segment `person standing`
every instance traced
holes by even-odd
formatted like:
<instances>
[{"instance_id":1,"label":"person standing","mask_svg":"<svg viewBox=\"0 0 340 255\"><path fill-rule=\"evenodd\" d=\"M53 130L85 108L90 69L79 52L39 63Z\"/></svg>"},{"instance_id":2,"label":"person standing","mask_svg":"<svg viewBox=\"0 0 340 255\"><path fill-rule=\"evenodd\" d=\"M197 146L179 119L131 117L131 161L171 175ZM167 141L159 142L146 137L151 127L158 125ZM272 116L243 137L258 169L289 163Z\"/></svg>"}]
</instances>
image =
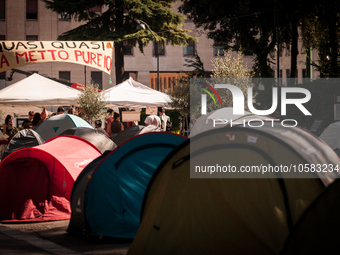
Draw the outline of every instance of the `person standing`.
<instances>
[{"instance_id":1,"label":"person standing","mask_svg":"<svg viewBox=\"0 0 340 255\"><path fill-rule=\"evenodd\" d=\"M180 134L181 134L186 137L189 137L191 130L193 126L193 125L190 120L190 116L185 116L184 120L183 118L183 123L180 124Z\"/></svg>"},{"instance_id":2,"label":"person standing","mask_svg":"<svg viewBox=\"0 0 340 255\"><path fill-rule=\"evenodd\" d=\"M71 107L68 109L68 114L72 114L75 115L75 109Z\"/></svg>"},{"instance_id":3,"label":"person standing","mask_svg":"<svg viewBox=\"0 0 340 255\"><path fill-rule=\"evenodd\" d=\"M35 114L34 111L29 111L29 115L28 119L24 120L22 124L22 129L24 129L23 127L25 126L23 125L27 123L31 129L32 127L32 122L34 114Z\"/></svg>"},{"instance_id":4,"label":"person standing","mask_svg":"<svg viewBox=\"0 0 340 255\"><path fill-rule=\"evenodd\" d=\"M65 110L61 105L59 108L58 106L57 113L58 114L64 114Z\"/></svg>"},{"instance_id":5,"label":"person standing","mask_svg":"<svg viewBox=\"0 0 340 255\"><path fill-rule=\"evenodd\" d=\"M159 108L159 116L161 123L161 127L162 131L169 131L171 130L167 130L167 124L168 120L170 123L170 117L166 115L165 116L165 112L163 108Z\"/></svg>"},{"instance_id":6,"label":"person standing","mask_svg":"<svg viewBox=\"0 0 340 255\"><path fill-rule=\"evenodd\" d=\"M124 126L123 125L120 121L120 114L116 112L115 112L113 117L113 121L108 125L108 133L110 136L110 133L112 137L116 136L119 132L124 130Z\"/></svg>"},{"instance_id":7,"label":"person standing","mask_svg":"<svg viewBox=\"0 0 340 255\"><path fill-rule=\"evenodd\" d=\"M32 129L35 130L43 121L43 120L40 113L35 113L32 121Z\"/></svg>"},{"instance_id":8,"label":"person standing","mask_svg":"<svg viewBox=\"0 0 340 255\"><path fill-rule=\"evenodd\" d=\"M113 135L109 133L109 125L113 120L114 110L112 109L108 109L107 112L108 116L105 121L105 130L107 134L108 134L111 139L112 136Z\"/></svg>"},{"instance_id":9,"label":"person standing","mask_svg":"<svg viewBox=\"0 0 340 255\"><path fill-rule=\"evenodd\" d=\"M108 135L104 129L102 127L102 121L99 119L95 121L95 128L100 132L106 135Z\"/></svg>"},{"instance_id":10,"label":"person standing","mask_svg":"<svg viewBox=\"0 0 340 255\"><path fill-rule=\"evenodd\" d=\"M13 124L13 119L12 115L7 115L5 119L5 124L3 126L3 135L6 135L11 136L11 134L13 130L14 125Z\"/></svg>"}]
</instances>

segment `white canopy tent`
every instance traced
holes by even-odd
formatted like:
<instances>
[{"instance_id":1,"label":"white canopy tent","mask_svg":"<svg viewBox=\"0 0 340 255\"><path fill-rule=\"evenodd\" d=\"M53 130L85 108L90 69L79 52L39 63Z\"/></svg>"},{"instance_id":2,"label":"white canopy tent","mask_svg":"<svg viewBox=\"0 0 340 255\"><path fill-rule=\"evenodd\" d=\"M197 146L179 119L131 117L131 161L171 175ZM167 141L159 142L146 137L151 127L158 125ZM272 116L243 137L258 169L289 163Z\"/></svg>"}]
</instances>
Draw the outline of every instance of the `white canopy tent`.
<instances>
[{"instance_id":1,"label":"white canopy tent","mask_svg":"<svg viewBox=\"0 0 340 255\"><path fill-rule=\"evenodd\" d=\"M129 79L117 85L100 93L104 93L105 98L107 101L107 107L133 107L137 108L154 107L166 107L170 101L170 97L166 94L155 90L138 82L134 80L130 77Z\"/></svg>"},{"instance_id":2,"label":"white canopy tent","mask_svg":"<svg viewBox=\"0 0 340 255\"><path fill-rule=\"evenodd\" d=\"M1 90L0 91L0 105L23 106L35 106L46 107L44 106L76 105L78 100L79 90L77 90L37 74L34 74L13 84Z\"/></svg>"}]
</instances>

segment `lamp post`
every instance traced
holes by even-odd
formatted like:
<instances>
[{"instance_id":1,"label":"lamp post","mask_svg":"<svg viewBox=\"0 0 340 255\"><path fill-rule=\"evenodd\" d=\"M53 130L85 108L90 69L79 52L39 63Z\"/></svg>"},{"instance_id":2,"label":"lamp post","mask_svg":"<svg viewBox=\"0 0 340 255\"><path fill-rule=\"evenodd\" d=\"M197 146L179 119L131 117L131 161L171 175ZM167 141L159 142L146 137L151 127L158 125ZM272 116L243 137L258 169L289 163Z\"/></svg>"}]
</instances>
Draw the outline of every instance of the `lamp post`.
<instances>
[{"instance_id":1,"label":"lamp post","mask_svg":"<svg viewBox=\"0 0 340 255\"><path fill-rule=\"evenodd\" d=\"M155 50L157 61L157 80L156 87L158 92L159 90L159 48L158 41L155 35L148 25L148 24L141 20L139 20L139 25L137 26L137 30L145 30L146 27L149 30L153 36L155 40L156 45Z\"/></svg>"}]
</instances>

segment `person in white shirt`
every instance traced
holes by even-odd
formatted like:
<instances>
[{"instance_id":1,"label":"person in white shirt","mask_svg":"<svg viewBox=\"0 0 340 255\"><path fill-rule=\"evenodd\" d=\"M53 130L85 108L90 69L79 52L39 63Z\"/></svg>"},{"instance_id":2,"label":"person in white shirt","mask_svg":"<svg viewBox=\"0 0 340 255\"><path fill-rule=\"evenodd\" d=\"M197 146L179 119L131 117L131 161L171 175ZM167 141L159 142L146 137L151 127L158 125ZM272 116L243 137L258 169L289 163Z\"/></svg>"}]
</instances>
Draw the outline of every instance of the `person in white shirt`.
<instances>
[{"instance_id":1,"label":"person in white shirt","mask_svg":"<svg viewBox=\"0 0 340 255\"><path fill-rule=\"evenodd\" d=\"M159 127L161 126L161 122L159 117L155 115L150 115L148 116L147 116L144 122L145 124L145 126L151 125L155 125L155 126Z\"/></svg>"},{"instance_id":2,"label":"person in white shirt","mask_svg":"<svg viewBox=\"0 0 340 255\"><path fill-rule=\"evenodd\" d=\"M161 123L161 127L162 131L166 131L166 127L167 121L170 121L170 117L166 115L165 114L164 110L163 108L159 108L159 115Z\"/></svg>"}]
</instances>

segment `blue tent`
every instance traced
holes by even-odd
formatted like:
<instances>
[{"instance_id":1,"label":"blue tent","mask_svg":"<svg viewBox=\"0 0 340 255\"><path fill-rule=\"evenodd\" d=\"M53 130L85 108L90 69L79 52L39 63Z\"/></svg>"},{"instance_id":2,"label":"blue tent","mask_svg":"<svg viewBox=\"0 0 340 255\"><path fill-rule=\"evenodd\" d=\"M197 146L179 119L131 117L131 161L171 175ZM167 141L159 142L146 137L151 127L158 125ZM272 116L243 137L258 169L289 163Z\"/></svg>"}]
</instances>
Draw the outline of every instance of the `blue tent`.
<instances>
[{"instance_id":1,"label":"blue tent","mask_svg":"<svg viewBox=\"0 0 340 255\"><path fill-rule=\"evenodd\" d=\"M71 209L72 209L70 222L67 231L76 234L80 234L86 231L87 226L84 213L84 199L87 186L89 178L90 178L94 171L98 166L101 162L111 151L105 151L102 155L98 157L89 163L78 176L73 186L71 196Z\"/></svg>"},{"instance_id":2,"label":"blue tent","mask_svg":"<svg viewBox=\"0 0 340 255\"><path fill-rule=\"evenodd\" d=\"M75 115L69 114L57 114L59 115L52 116L48 118L44 121L37 127L35 131L46 141L61 134L63 132L68 129L76 127L82 127L93 128L90 124L81 118Z\"/></svg>"},{"instance_id":3,"label":"blue tent","mask_svg":"<svg viewBox=\"0 0 340 255\"><path fill-rule=\"evenodd\" d=\"M159 165L168 154L175 148L187 139L184 137L169 133L160 132L136 136L108 154L98 163L99 159L95 164L96 168L90 178L86 175L81 175L77 178L85 178L89 180L85 191L77 192L73 192L71 200L72 214L74 210L84 214L83 218L84 222L80 222L81 217L78 217L76 221L71 218L68 230L73 233L88 230L91 235L124 238L134 238L140 224L140 214L143 197L147 186L153 174ZM94 168L91 164L82 171L87 171L88 167ZM82 199L84 200L84 205L81 209ZM73 189L78 188L75 184Z\"/></svg>"}]
</instances>

